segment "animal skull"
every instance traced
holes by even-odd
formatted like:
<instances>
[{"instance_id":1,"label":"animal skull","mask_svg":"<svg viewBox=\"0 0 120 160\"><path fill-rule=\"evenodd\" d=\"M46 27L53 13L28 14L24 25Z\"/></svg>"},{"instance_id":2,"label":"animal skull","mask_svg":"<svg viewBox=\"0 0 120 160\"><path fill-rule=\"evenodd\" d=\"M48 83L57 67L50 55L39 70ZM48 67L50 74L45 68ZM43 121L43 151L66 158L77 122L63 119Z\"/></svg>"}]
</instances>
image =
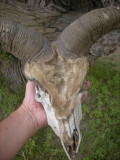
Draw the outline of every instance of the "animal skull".
<instances>
[{"instance_id":1,"label":"animal skull","mask_svg":"<svg viewBox=\"0 0 120 160\"><path fill-rule=\"evenodd\" d=\"M67 121L66 119L64 123L65 124L60 124L55 115L55 112L51 105L50 100L49 94L46 93L40 89L41 88L36 87L36 100L41 103L42 103L46 113L48 122L48 125L51 126L51 127L57 136L60 137L62 146L63 146L65 152L69 159L71 159L72 156L73 158L78 151L81 139L80 130L79 131L80 121L82 117L81 102L81 98L82 94L80 93L77 98L76 105L73 112ZM65 137L70 139L68 139L68 145L66 141L63 141L64 137L63 137L65 132L70 137ZM60 128L65 127L62 129ZM40 93L40 97L39 95Z\"/></svg>"},{"instance_id":2,"label":"animal skull","mask_svg":"<svg viewBox=\"0 0 120 160\"><path fill-rule=\"evenodd\" d=\"M56 57L49 66L48 70L48 65L39 63L39 64L34 62L25 65L25 75L31 79L32 73L33 72L38 70L40 75L36 74L34 78L38 80L41 85L42 83L42 87L39 85L36 86L36 97L37 101L41 102L43 105L47 115L48 124L50 125L56 134L56 135L60 137L63 147L69 159L73 157L78 150L81 138L80 133L79 126L82 115L81 108L81 95L82 95L79 91L81 87L87 71L88 67L88 63L86 57L76 59L72 60L64 60L60 55L58 58Z\"/></svg>"}]
</instances>

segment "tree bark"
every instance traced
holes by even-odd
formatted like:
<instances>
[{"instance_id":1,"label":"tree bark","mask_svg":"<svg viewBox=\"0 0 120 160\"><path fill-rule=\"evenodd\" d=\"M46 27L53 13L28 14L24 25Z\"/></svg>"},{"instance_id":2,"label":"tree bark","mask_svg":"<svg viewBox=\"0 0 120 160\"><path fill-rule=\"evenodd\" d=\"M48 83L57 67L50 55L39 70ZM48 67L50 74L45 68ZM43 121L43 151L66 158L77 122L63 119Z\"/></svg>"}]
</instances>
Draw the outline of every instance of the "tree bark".
<instances>
[{"instance_id":1,"label":"tree bark","mask_svg":"<svg viewBox=\"0 0 120 160\"><path fill-rule=\"evenodd\" d=\"M104 7L113 6L113 5L117 6L120 5L120 0L101 0Z\"/></svg>"},{"instance_id":2,"label":"tree bark","mask_svg":"<svg viewBox=\"0 0 120 160\"><path fill-rule=\"evenodd\" d=\"M72 9L73 10L77 9L77 10L79 9L83 11L83 10L85 11L89 11L89 10L102 7L102 5L101 0L96 0L98 1L94 0L34 0L36 1L30 0L26 0L24 1L30 5L35 5L41 7L45 7L50 10L55 11L61 12L65 12Z\"/></svg>"},{"instance_id":3,"label":"tree bark","mask_svg":"<svg viewBox=\"0 0 120 160\"><path fill-rule=\"evenodd\" d=\"M4 52L2 51L0 51L0 79L1 77L8 83L9 89L11 89L13 91L17 92L17 90L15 89L19 88L23 88L25 85L25 81L26 81L24 76L23 75L21 68L22 68L21 66L21 62L9 54L7 52L5 57L3 56L2 58L2 54L4 54ZM12 59L10 58L9 60L9 56L13 58Z\"/></svg>"},{"instance_id":4,"label":"tree bark","mask_svg":"<svg viewBox=\"0 0 120 160\"><path fill-rule=\"evenodd\" d=\"M70 8L71 2L71 0L25 0L25 3L27 3L32 6L36 5L37 6L41 8L45 8L49 10L61 12L63 13L64 12L68 12L66 11Z\"/></svg>"}]
</instances>

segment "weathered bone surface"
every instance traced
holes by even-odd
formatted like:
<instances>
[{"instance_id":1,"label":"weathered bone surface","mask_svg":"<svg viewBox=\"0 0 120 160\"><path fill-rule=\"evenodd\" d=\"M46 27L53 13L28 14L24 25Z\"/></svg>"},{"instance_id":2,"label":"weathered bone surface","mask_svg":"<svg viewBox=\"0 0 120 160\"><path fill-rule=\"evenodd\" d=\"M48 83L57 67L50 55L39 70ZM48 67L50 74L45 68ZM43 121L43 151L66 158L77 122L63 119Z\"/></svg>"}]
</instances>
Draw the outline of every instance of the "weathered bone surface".
<instances>
[{"instance_id":1,"label":"weathered bone surface","mask_svg":"<svg viewBox=\"0 0 120 160\"><path fill-rule=\"evenodd\" d=\"M80 98L79 90L80 90L88 70L89 62L88 64L87 54L92 44L102 35L116 28L120 27L120 7L111 7L104 9L99 9L86 14L66 28L58 39L51 45L48 40L44 38L36 31L30 29L22 26L15 23L15 27L13 23L9 29L8 25L12 22L1 22L0 27L0 46L4 49L13 53L17 57L23 61L25 56L24 73L27 79L33 80L36 82L39 89L36 91L40 93L43 98L36 98L45 105L44 107L48 106L52 108L53 117L50 119L57 121L53 125L57 126L56 134L60 136L62 144L69 158L74 157L74 152L77 152L79 146L80 140L80 132L78 127L81 117L79 115L81 112L78 107L80 103L79 99ZM51 112L46 111L49 117ZM74 125L74 120L76 122ZM76 114L76 116L73 115Z\"/></svg>"},{"instance_id":2,"label":"weathered bone surface","mask_svg":"<svg viewBox=\"0 0 120 160\"><path fill-rule=\"evenodd\" d=\"M49 94L44 91L38 86L36 86L36 100L41 103L42 103L46 113L48 122L48 126L49 124L57 136L59 136L61 138L61 142L64 149L69 159L73 158L78 151L81 139L81 136L79 128L80 124L80 120L82 119L82 115L81 102L82 93L79 93L77 97L76 104L74 110L68 119L67 121L66 119L63 125L62 120L60 123L56 118L55 113L53 107L51 105L50 98ZM69 140L67 136L66 138L64 131L66 132L70 139Z\"/></svg>"}]
</instances>

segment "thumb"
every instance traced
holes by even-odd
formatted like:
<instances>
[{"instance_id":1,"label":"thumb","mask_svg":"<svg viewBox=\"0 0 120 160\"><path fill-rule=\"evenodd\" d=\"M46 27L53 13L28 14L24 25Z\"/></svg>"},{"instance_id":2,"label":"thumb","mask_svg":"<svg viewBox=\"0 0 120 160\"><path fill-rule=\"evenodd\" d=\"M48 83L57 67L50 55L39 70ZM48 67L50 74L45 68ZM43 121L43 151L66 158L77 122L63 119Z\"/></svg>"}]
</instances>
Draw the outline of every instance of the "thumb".
<instances>
[{"instance_id":1,"label":"thumb","mask_svg":"<svg viewBox=\"0 0 120 160\"><path fill-rule=\"evenodd\" d=\"M26 87L25 98L29 99L34 98L35 98L35 86L34 82L28 81L26 85Z\"/></svg>"}]
</instances>

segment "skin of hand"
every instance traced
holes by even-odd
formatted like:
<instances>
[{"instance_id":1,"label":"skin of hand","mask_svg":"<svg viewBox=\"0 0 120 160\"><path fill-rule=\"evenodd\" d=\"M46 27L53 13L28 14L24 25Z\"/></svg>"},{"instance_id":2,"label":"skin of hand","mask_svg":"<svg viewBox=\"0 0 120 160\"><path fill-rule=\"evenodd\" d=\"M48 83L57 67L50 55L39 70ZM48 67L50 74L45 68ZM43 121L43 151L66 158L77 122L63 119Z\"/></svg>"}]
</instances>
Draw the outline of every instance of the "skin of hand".
<instances>
[{"instance_id":1,"label":"skin of hand","mask_svg":"<svg viewBox=\"0 0 120 160\"><path fill-rule=\"evenodd\" d=\"M21 106L16 110L12 113L6 118L4 120L0 121L0 160L12 160L15 156L21 149L27 140L32 136L42 127L47 125L47 120L46 115L44 109L40 103L35 100L35 90L34 83L32 82L28 82L26 86L26 90L25 97Z\"/></svg>"},{"instance_id":2,"label":"skin of hand","mask_svg":"<svg viewBox=\"0 0 120 160\"><path fill-rule=\"evenodd\" d=\"M82 95L81 101L84 102L85 101L88 94L88 90L90 86L90 81L85 81L83 88L84 88L83 91L84 89L83 93L83 97Z\"/></svg>"},{"instance_id":3,"label":"skin of hand","mask_svg":"<svg viewBox=\"0 0 120 160\"><path fill-rule=\"evenodd\" d=\"M21 149L27 140L32 136L42 127L46 126L47 124L47 119L46 114L42 105L43 104L41 104L35 100L35 86L33 82L28 81L27 85L26 86L26 90L25 97L21 106L6 118L0 122L0 160L12 160L15 156ZM86 81L85 84L85 88L86 90L88 89L90 85L89 81ZM87 92L85 91L83 95L81 100L84 101L87 95Z\"/></svg>"},{"instance_id":4,"label":"skin of hand","mask_svg":"<svg viewBox=\"0 0 120 160\"><path fill-rule=\"evenodd\" d=\"M22 107L26 108L25 109L30 111L34 117L35 121L34 123L37 123L35 124L38 128L39 129L47 125L47 119L45 111L41 103L37 102L35 99L35 87L34 82L32 82L28 81L26 87L26 89L25 98L24 98Z\"/></svg>"}]
</instances>

